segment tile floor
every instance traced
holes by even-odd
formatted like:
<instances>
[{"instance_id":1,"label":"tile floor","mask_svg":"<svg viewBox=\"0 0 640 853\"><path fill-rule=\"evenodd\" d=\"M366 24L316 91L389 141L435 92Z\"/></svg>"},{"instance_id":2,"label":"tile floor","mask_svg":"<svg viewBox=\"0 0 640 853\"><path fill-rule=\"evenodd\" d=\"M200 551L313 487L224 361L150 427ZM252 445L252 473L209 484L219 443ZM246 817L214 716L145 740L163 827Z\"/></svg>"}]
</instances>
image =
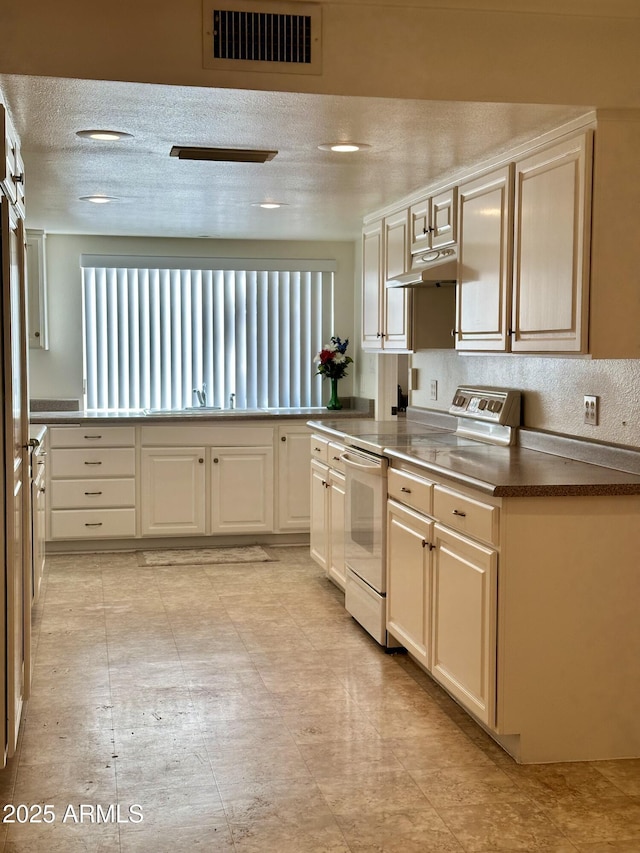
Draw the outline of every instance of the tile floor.
<instances>
[{"instance_id":1,"label":"tile floor","mask_svg":"<svg viewBox=\"0 0 640 853\"><path fill-rule=\"evenodd\" d=\"M0 795L27 822L0 825L0 851L7 853L216 851L244 853L425 853L537 851L541 853L638 853L640 849L640 760L519 767L405 656L387 656L344 612L341 593L323 578L303 547L270 548L277 562L212 566L140 568L135 554L50 556L42 598L36 609L36 650L32 696L28 704L17 755L0 775ZM38 804L51 807L39 816L52 822L35 823Z\"/></svg>"}]
</instances>

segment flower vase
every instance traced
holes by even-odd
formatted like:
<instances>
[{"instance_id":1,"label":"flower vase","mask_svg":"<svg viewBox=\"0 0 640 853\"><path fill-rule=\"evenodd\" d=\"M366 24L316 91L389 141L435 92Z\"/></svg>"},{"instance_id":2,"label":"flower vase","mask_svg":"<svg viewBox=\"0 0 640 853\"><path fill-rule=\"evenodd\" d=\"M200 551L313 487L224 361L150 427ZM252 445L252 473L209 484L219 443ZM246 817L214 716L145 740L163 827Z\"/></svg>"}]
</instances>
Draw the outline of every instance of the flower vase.
<instances>
[{"instance_id":1,"label":"flower vase","mask_svg":"<svg viewBox=\"0 0 640 853\"><path fill-rule=\"evenodd\" d=\"M331 390L331 395L327 407L328 410L337 410L342 409L342 405L338 397L338 379L330 376Z\"/></svg>"}]
</instances>

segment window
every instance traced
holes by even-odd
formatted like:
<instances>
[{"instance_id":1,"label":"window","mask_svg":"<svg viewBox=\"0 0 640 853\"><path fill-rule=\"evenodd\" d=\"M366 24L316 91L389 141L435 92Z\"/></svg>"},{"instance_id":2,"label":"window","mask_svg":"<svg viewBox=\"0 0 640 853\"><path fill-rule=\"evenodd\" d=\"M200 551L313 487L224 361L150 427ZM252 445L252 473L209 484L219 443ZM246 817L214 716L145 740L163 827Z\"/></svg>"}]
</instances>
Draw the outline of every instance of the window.
<instances>
[{"instance_id":1,"label":"window","mask_svg":"<svg viewBox=\"0 0 640 853\"><path fill-rule=\"evenodd\" d=\"M206 391L206 405L228 409L231 399L237 408L303 407L321 405L321 377L315 375L313 359L332 330L334 261L277 261L218 259L117 258L85 255L81 259L82 273L85 404L88 409L123 410L184 408L199 404L194 389Z\"/></svg>"}]
</instances>

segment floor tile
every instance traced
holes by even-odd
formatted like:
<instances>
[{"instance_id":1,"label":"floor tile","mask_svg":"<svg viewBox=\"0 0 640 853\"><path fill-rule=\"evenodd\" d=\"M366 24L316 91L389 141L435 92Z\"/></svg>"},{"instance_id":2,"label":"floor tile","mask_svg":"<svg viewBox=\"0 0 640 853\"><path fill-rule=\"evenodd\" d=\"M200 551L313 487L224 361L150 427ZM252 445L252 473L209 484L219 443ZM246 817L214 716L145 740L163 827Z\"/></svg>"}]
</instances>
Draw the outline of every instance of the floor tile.
<instances>
[{"instance_id":1,"label":"floor tile","mask_svg":"<svg viewBox=\"0 0 640 853\"><path fill-rule=\"evenodd\" d=\"M32 698L26 706L17 753L0 775L0 797L7 803L51 803L57 812L54 825L0 826L0 853L72 853L76 850L116 853L161 853L178 849L233 853L570 853L640 853L640 760L519 766L406 654L387 654L344 612L343 595L308 557L308 547L268 547L277 559L271 563L181 567L139 567L135 553L53 556L48 560L41 599L34 613L34 665ZM120 810L121 822L61 822L65 809L74 802ZM142 821L129 820L134 806L141 809Z\"/></svg>"}]
</instances>

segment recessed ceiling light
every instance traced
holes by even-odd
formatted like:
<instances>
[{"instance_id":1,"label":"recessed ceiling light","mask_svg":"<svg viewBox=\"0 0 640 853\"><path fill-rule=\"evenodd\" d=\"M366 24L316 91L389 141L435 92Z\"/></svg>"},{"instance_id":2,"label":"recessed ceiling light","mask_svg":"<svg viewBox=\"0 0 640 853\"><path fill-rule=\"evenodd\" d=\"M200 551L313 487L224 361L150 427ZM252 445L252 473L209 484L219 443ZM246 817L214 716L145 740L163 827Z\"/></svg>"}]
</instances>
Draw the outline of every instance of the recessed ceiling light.
<instances>
[{"instance_id":1,"label":"recessed ceiling light","mask_svg":"<svg viewBox=\"0 0 640 853\"><path fill-rule=\"evenodd\" d=\"M96 204L104 204L119 200L115 197L110 197L105 195L99 194L94 195L82 197L78 200L87 201Z\"/></svg>"},{"instance_id":2,"label":"recessed ceiling light","mask_svg":"<svg viewBox=\"0 0 640 853\"><path fill-rule=\"evenodd\" d=\"M252 203L252 207L253 206L259 207L265 209L276 209L287 205L283 203L274 202L268 201L264 201L266 202Z\"/></svg>"},{"instance_id":3,"label":"recessed ceiling light","mask_svg":"<svg viewBox=\"0 0 640 853\"><path fill-rule=\"evenodd\" d=\"M95 129L91 130L76 131L76 135L82 138L87 138L100 141L119 141L126 138L131 138L132 134L126 132L113 130L102 130Z\"/></svg>"},{"instance_id":4,"label":"recessed ceiling light","mask_svg":"<svg viewBox=\"0 0 640 853\"><path fill-rule=\"evenodd\" d=\"M327 143L321 144L317 147L321 150L331 151L341 153L349 153L367 149L371 147L370 145L365 143L345 142L339 143Z\"/></svg>"}]
</instances>

